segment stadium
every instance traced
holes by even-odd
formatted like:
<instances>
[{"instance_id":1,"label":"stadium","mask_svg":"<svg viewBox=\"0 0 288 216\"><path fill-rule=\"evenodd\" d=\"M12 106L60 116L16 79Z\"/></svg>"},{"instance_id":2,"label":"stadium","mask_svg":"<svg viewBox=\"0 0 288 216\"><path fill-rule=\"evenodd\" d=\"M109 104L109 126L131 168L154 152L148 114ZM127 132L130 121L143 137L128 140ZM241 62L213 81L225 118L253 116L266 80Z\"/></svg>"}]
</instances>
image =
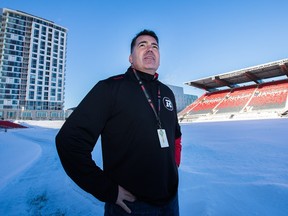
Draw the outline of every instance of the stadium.
<instances>
[{"instance_id":1,"label":"stadium","mask_svg":"<svg viewBox=\"0 0 288 216\"><path fill-rule=\"evenodd\" d=\"M195 101L177 114L180 122L185 123L199 121L211 121L234 120L249 119L272 118L280 118L288 116L288 106L287 102L288 88L288 58L276 61L238 70L192 81L187 82L184 84L204 90L206 92Z\"/></svg>"}]
</instances>

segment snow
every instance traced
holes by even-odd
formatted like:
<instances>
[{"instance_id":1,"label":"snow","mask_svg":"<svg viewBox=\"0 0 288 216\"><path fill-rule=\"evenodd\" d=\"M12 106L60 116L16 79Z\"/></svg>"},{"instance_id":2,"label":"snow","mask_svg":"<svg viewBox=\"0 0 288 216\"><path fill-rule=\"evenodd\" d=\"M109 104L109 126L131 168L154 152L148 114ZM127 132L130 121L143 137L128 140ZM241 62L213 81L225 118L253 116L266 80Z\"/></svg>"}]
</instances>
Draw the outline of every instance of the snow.
<instances>
[{"instance_id":1,"label":"snow","mask_svg":"<svg viewBox=\"0 0 288 216\"><path fill-rule=\"evenodd\" d=\"M180 180L179 187L180 216L190 216L194 215L201 216L240 216L244 215L255 216L288 215L288 145L286 140L288 125L288 119L267 119L265 120L231 121L223 122L207 122L187 124L182 124L183 141L182 156L182 161L179 171ZM59 121L27 121L22 123L30 127L26 129L0 130L0 215L103 215L103 203L80 189L65 173L60 163L56 150L54 139L63 122ZM93 159L101 166L101 147L98 142L93 152Z\"/></svg>"}]
</instances>

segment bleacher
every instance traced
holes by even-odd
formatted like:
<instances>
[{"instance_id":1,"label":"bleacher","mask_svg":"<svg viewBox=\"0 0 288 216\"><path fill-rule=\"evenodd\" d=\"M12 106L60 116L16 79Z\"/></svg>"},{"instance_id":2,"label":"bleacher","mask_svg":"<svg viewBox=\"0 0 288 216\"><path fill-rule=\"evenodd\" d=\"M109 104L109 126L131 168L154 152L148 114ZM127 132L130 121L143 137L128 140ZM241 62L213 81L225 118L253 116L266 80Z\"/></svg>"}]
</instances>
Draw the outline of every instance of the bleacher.
<instances>
[{"instance_id":1,"label":"bleacher","mask_svg":"<svg viewBox=\"0 0 288 216\"><path fill-rule=\"evenodd\" d=\"M288 82L287 80L282 80L277 82L267 83L262 85L258 88L249 104L250 107L254 110L278 109L281 109L285 108L287 100Z\"/></svg>"},{"instance_id":2,"label":"bleacher","mask_svg":"<svg viewBox=\"0 0 288 216\"><path fill-rule=\"evenodd\" d=\"M247 118L278 117L288 116L288 59L283 60L241 70L189 82L186 84L207 90L199 99L198 99L188 106L178 114L179 122L188 122L200 120L216 120L235 119L239 118L243 119ZM285 78L272 80L272 79L278 77L276 78L283 77ZM262 80L270 78L269 82ZM221 87L221 90L216 89ZM244 85L238 85L244 83Z\"/></svg>"},{"instance_id":3,"label":"bleacher","mask_svg":"<svg viewBox=\"0 0 288 216\"><path fill-rule=\"evenodd\" d=\"M214 116L216 118L220 118L216 115L229 116L231 119L231 115L235 116L235 115L243 113L250 113L266 110L267 113L272 112L277 112L280 114L286 111L287 106L288 88L288 80L281 80L262 84L258 85L253 85L245 87L236 88L231 90L227 90L213 93L206 93L180 113L179 112L182 122L184 118L189 119L197 119L197 116L202 118L206 116L206 117L210 119ZM241 115L243 118L243 114Z\"/></svg>"},{"instance_id":4,"label":"bleacher","mask_svg":"<svg viewBox=\"0 0 288 216\"><path fill-rule=\"evenodd\" d=\"M204 100L199 101L195 107L191 110L190 110L189 114L196 114L205 113L209 113L213 112L213 109L218 106L217 105L221 104L222 101L226 99L224 98L229 94L230 90L223 90L225 91L221 91L214 93L207 93L203 99Z\"/></svg>"},{"instance_id":5,"label":"bleacher","mask_svg":"<svg viewBox=\"0 0 288 216\"><path fill-rule=\"evenodd\" d=\"M28 127L15 123L10 121L0 120L0 128L5 129L9 129L22 128L26 128Z\"/></svg>"}]
</instances>

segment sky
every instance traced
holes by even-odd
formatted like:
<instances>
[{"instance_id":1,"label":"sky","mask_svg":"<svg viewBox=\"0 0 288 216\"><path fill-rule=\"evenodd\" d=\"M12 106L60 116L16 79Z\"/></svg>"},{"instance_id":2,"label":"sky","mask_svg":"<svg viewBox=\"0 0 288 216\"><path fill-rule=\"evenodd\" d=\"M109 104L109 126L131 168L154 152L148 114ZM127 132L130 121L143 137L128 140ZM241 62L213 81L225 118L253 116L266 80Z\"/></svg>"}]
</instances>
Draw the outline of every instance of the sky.
<instances>
[{"instance_id":1,"label":"sky","mask_svg":"<svg viewBox=\"0 0 288 216\"><path fill-rule=\"evenodd\" d=\"M79 2L73 2L66 0L0 0L0 7L20 10L52 21L68 29L65 100L65 108L75 107L98 81L116 74L124 73L129 66L130 43L133 37L141 30L148 29L155 31L159 38L161 61L158 71L160 81L167 84L180 86L184 88L184 93L200 96L204 91L183 84L189 81L275 61L288 58L287 51L288 43L287 12L288 0L220 0L216 1L210 0L148 0L144 1L126 0L83 0Z\"/></svg>"},{"instance_id":2,"label":"sky","mask_svg":"<svg viewBox=\"0 0 288 216\"><path fill-rule=\"evenodd\" d=\"M204 122L181 125L182 133L182 160L179 169L179 204L181 216L189 216L193 215L202 216L275 216L288 216L288 163L287 159L288 151L286 136L288 128L288 118L283 119L249 120L219 122ZM0 130L0 215L10 216L19 215L37 215L102 216L104 204L82 190L66 175L58 157L54 140L57 133L63 122L51 121L28 121L20 123L29 127L22 129ZM102 168L101 145L97 143L92 154L95 163Z\"/></svg>"}]
</instances>

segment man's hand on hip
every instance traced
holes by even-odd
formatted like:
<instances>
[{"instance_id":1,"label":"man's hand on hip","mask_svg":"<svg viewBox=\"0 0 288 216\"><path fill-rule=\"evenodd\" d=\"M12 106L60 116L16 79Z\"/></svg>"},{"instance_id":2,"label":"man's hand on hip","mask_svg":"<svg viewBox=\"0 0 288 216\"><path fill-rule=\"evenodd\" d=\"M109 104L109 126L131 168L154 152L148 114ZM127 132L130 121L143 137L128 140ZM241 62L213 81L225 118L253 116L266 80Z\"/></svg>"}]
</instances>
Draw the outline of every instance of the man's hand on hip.
<instances>
[{"instance_id":1,"label":"man's hand on hip","mask_svg":"<svg viewBox=\"0 0 288 216\"><path fill-rule=\"evenodd\" d=\"M136 197L128 191L124 189L124 188L119 185L118 188L118 195L117 199L116 204L123 208L127 213L131 213L131 211L124 202L124 200L126 200L130 202L134 202L136 199Z\"/></svg>"}]
</instances>

